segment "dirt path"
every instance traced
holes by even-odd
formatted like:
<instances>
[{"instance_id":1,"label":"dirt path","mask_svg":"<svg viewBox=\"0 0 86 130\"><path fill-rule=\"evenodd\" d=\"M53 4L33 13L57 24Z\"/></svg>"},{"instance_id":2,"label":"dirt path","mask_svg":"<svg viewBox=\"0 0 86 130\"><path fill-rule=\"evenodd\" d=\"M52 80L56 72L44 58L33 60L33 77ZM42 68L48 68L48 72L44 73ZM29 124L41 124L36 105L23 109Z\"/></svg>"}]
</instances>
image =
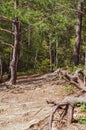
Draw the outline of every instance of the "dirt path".
<instances>
[{"instance_id":1,"label":"dirt path","mask_svg":"<svg viewBox=\"0 0 86 130\"><path fill-rule=\"evenodd\" d=\"M65 87L57 82L53 81L51 82L40 81L42 82L38 82L30 83L30 85L27 81L27 84L20 84L20 86L16 88L10 90L8 89L0 90L0 130L38 130L39 127L33 127L33 124L37 124L45 119L49 116L51 111L53 110L51 108L48 104L47 106L46 100L49 99L57 100L58 101L63 99L67 94L65 90ZM46 128L43 130L47 130Z\"/></svg>"}]
</instances>

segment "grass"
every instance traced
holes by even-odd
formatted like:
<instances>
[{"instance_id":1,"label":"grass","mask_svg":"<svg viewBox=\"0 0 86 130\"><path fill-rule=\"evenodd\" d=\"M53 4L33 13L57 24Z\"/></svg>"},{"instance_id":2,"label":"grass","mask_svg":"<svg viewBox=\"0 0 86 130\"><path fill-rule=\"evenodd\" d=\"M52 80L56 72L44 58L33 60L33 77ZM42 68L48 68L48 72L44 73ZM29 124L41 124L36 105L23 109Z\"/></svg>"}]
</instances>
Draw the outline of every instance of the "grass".
<instances>
[{"instance_id":1,"label":"grass","mask_svg":"<svg viewBox=\"0 0 86 130\"><path fill-rule=\"evenodd\" d=\"M86 126L86 117L83 116L85 115L83 115L81 115L78 120L78 123L83 124L85 124ZM81 107L81 112L83 112L83 113L84 114L85 114L84 111L85 113L86 111L86 104L82 103L76 103L78 104L76 105Z\"/></svg>"},{"instance_id":2,"label":"grass","mask_svg":"<svg viewBox=\"0 0 86 130\"><path fill-rule=\"evenodd\" d=\"M32 71L27 72L29 71L25 72L17 72L17 76L18 76L31 75L35 73Z\"/></svg>"},{"instance_id":3,"label":"grass","mask_svg":"<svg viewBox=\"0 0 86 130\"><path fill-rule=\"evenodd\" d=\"M85 103L81 103L79 102L78 101L77 106L81 107L81 112L86 112L86 104Z\"/></svg>"},{"instance_id":4,"label":"grass","mask_svg":"<svg viewBox=\"0 0 86 130\"><path fill-rule=\"evenodd\" d=\"M85 118L82 116L80 116L78 120L78 123L86 125L86 118Z\"/></svg>"}]
</instances>

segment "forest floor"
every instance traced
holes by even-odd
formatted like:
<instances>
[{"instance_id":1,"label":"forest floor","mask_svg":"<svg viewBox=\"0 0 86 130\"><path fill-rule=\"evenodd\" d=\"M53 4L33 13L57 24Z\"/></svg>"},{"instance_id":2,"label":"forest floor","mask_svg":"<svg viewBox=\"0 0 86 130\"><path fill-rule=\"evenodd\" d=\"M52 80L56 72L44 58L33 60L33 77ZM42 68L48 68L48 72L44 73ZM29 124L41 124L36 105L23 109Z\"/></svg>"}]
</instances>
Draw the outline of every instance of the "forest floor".
<instances>
[{"instance_id":1,"label":"forest floor","mask_svg":"<svg viewBox=\"0 0 86 130\"><path fill-rule=\"evenodd\" d=\"M66 88L67 84L65 81L56 79L54 80L43 80L39 77L36 75L34 76L28 76L18 77L17 84L18 85L11 89L7 89L4 85L3 89L1 86L0 89L0 130L44 130L48 130L48 121L49 116L52 111L52 106L48 104L47 103L46 101L51 99L55 101L62 101L66 96L70 95L75 94L76 90L75 89L73 90L69 88L69 89ZM58 129L56 130L86 130L86 125L81 124L77 123L74 123L68 127L67 128L65 123L63 123L63 125L57 127ZM86 116L86 114L81 112L80 108L77 108L75 111L75 117L84 116ZM53 122L58 124L55 124L55 125L59 124L56 122L58 121ZM44 125L45 126L41 129L40 128Z\"/></svg>"}]
</instances>

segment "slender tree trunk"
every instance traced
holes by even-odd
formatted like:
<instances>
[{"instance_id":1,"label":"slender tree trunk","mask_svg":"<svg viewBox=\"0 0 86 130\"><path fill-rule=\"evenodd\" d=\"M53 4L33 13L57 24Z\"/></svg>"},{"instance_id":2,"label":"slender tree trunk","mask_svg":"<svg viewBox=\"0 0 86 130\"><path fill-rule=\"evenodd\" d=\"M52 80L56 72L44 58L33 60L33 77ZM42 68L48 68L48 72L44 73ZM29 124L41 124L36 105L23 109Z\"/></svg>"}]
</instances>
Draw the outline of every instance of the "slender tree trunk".
<instances>
[{"instance_id":1,"label":"slender tree trunk","mask_svg":"<svg viewBox=\"0 0 86 130\"><path fill-rule=\"evenodd\" d=\"M86 50L85 52L85 69L86 67Z\"/></svg>"},{"instance_id":2,"label":"slender tree trunk","mask_svg":"<svg viewBox=\"0 0 86 130\"><path fill-rule=\"evenodd\" d=\"M11 63L12 58L12 54L13 48L11 48L11 51L9 55L9 63ZM8 80L10 80L11 76L11 71L10 66L9 64L8 76ZM12 33L14 30L14 24L12 22ZM14 41L14 36L12 36L12 44Z\"/></svg>"},{"instance_id":3,"label":"slender tree trunk","mask_svg":"<svg viewBox=\"0 0 86 130\"><path fill-rule=\"evenodd\" d=\"M82 6L83 2L82 4L83 0L79 0L78 3L78 15L77 20L76 33L76 38L74 48L74 54L73 52L74 60L74 65L78 65L79 63L79 59L80 49L81 39L81 35L82 21L82 13L79 12L82 12L83 8L83 4Z\"/></svg>"},{"instance_id":4,"label":"slender tree trunk","mask_svg":"<svg viewBox=\"0 0 86 130\"><path fill-rule=\"evenodd\" d=\"M58 68L58 51L57 53L58 47L58 41L56 41L56 68Z\"/></svg>"},{"instance_id":5,"label":"slender tree trunk","mask_svg":"<svg viewBox=\"0 0 86 130\"><path fill-rule=\"evenodd\" d=\"M52 72L52 59L51 46L51 40L49 43L49 50L50 62L50 72Z\"/></svg>"},{"instance_id":6,"label":"slender tree trunk","mask_svg":"<svg viewBox=\"0 0 86 130\"><path fill-rule=\"evenodd\" d=\"M0 83L4 82L2 81L3 79L3 75L2 77L3 73L2 67L3 68L2 62L2 58L0 56Z\"/></svg>"},{"instance_id":7,"label":"slender tree trunk","mask_svg":"<svg viewBox=\"0 0 86 130\"><path fill-rule=\"evenodd\" d=\"M28 25L28 29L27 36L28 37L27 42L28 42L27 47L29 51L29 47L31 43L31 29L30 25ZM28 70L29 59L29 55L27 53L27 58L26 69Z\"/></svg>"},{"instance_id":8,"label":"slender tree trunk","mask_svg":"<svg viewBox=\"0 0 86 130\"><path fill-rule=\"evenodd\" d=\"M30 36L31 34L31 29L29 24L28 27L28 47L31 43L30 39L31 41L30 37L32 36Z\"/></svg>"},{"instance_id":9,"label":"slender tree trunk","mask_svg":"<svg viewBox=\"0 0 86 130\"><path fill-rule=\"evenodd\" d=\"M10 62L11 76L10 83L12 84L16 84L17 72L17 68L19 57L20 43L19 44L20 40L20 24L18 18L19 17L15 17L14 22L14 45L12 57L11 64ZM15 0L15 3L14 8L17 9L18 5L18 0Z\"/></svg>"},{"instance_id":10,"label":"slender tree trunk","mask_svg":"<svg viewBox=\"0 0 86 130\"><path fill-rule=\"evenodd\" d=\"M34 74L36 71L36 67L38 54L38 48L36 51L34 62Z\"/></svg>"}]
</instances>

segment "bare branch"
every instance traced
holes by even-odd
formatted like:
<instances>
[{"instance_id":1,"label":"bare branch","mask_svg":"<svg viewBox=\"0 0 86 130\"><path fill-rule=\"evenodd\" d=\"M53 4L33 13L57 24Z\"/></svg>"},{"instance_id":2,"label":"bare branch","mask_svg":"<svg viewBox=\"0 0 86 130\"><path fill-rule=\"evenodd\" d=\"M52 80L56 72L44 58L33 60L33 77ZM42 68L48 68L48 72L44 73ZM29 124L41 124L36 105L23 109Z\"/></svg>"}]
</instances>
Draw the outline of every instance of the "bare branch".
<instances>
[{"instance_id":1,"label":"bare branch","mask_svg":"<svg viewBox=\"0 0 86 130\"><path fill-rule=\"evenodd\" d=\"M11 48L15 47L13 45L8 43L1 40L0 39L0 43L11 47Z\"/></svg>"},{"instance_id":2,"label":"bare branch","mask_svg":"<svg viewBox=\"0 0 86 130\"><path fill-rule=\"evenodd\" d=\"M12 35L14 35L14 33L13 32L6 29L0 28L0 30L8 33Z\"/></svg>"},{"instance_id":3,"label":"bare branch","mask_svg":"<svg viewBox=\"0 0 86 130\"><path fill-rule=\"evenodd\" d=\"M0 16L0 20L2 20L7 21L13 23L11 22L15 22L13 20L8 18L4 16Z\"/></svg>"}]
</instances>

